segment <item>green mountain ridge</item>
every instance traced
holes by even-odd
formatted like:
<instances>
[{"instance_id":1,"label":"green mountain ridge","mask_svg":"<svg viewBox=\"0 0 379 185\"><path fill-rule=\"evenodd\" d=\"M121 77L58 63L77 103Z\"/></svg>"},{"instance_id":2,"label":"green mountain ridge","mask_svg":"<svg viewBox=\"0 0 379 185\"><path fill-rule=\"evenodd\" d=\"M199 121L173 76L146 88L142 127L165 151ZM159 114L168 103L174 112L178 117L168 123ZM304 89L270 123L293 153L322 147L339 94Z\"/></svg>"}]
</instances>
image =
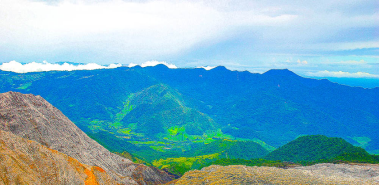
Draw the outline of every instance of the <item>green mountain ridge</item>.
<instances>
[{"instance_id":1,"label":"green mountain ridge","mask_svg":"<svg viewBox=\"0 0 379 185\"><path fill-rule=\"evenodd\" d=\"M138 92L129 95L123 106L118 108L120 110L117 114L112 114L110 120L93 120L89 122L91 132L96 133L100 131L109 133L115 136L113 139L124 140L126 139L139 146L148 146L156 151L162 152L180 149L179 151L187 150L191 148L192 143L198 142L203 143L213 142L213 138L223 138L224 136L214 121L209 116L190 107L191 103L186 102L179 92L164 84L158 84L149 87ZM108 141L96 137L103 137L96 134L90 134L94 139L101 140L105 146L112 142L112 138ZM114 148L113 146L112 149L118 152L123 152Z\"/></svg>"},{"instance_id":2,"label":"green mountain ridge","mask_svg":"<svg viewBox=\"0 0 379 185\"><path fill-rule=\"evenodd\" d=\"M215 122L207 115L187 106L187 104L180 93L166 85L162 84L158 84L147 88L140 92L134 94L129 101L135 107L120 122L125 125L136 123L137 132L141 132L146 135L155 136L160 133L169 135L166 137L175 136L180 133L178 131L174 131L176 127L179 128L184 128L188 135L201 135L207 131L212 130L216 130L217 127ZM183 136L182 140L189 139Z\"/></svg>"},{"instance_id":3,"label":"green mountain ridge","mask_svg":"<svg viewBox=\"0 0 379 185\"><path fill-rule=\"evenodd\" d=\"M364 155L369 154L362 148L354 146L343 139L342 138L328 137L321 135L313 135L311 136L302 136L284 145L269 153L265 158L266 159L275 161L276 160L292 162L309 161L314 161L331 159L346 153L352 154L355 153L359 153Z\"/></svg>"}]
</instances>

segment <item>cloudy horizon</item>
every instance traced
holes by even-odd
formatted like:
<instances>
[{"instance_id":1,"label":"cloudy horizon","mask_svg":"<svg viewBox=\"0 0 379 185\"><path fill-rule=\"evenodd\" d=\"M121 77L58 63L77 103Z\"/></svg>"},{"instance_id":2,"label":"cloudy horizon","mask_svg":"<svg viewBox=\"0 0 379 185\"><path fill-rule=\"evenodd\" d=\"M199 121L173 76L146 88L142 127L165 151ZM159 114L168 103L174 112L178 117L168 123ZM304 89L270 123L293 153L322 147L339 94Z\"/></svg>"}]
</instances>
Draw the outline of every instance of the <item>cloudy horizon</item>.
<instances>
[{"instance_id":1,"label":"cloudy horizon","mask_svg":"<svg viewBox=\"0 0 379 185\"><path fill-rule=\"evenodd\" d=\"M164 61L154 61L147 61L140 64L131 63L127 64L117 64L101 65L94 63L89 63L85 64L79 63L65 62L51 63L44 61L41 63L36 62L26 63L21 63L16 61L12 61L0 64L0 70L13 72L20 73L39 72L52 71L64 71L85 70L108 69L118 68L124 66L129 68L137 66L144 67L148 67L155 66L161 64L166 66L171 69L177 69L178 67L174 64L168 63ZM362 72L351 73L347 72L339 71L333 71L323 70L325 71L309 72L301 76L308 77L326 77L349 78L368 78L379 79L379 75ZM211 70L218 66L195 66L186 68L202 68L206 70ZM307 64L307 62L298 60L297 63L302 64ZM267 71L257 72L262 74ZM227 68L231 71L232 69Z\"/></svg>"},{"instance_id":2,"label":"cloudy horizon","mask_svg":"<svg viewBox=\"0 0 379 185\"><path fill-rule=\"evenodd\" d=\"M236 2L231 0L211 1L196 0L192 1L116 0L2 0L0 4L0 64L15 61L22 63L42 63L47 60L51 64L61 61L67 61L79 63L95 63L102 66L118 63L123 65L136 64L142 65L148 61L161 61L179 68L222 65L232 70L248 71L261 73L274 68L287 68L299 74L306 75L338 77L375 78L379 77L379 21L378 2L371 0L357 1L351 0L317 1L300 1L284 2L276 0L270 2L241 0Z\"/></svg>"}]
</instances>

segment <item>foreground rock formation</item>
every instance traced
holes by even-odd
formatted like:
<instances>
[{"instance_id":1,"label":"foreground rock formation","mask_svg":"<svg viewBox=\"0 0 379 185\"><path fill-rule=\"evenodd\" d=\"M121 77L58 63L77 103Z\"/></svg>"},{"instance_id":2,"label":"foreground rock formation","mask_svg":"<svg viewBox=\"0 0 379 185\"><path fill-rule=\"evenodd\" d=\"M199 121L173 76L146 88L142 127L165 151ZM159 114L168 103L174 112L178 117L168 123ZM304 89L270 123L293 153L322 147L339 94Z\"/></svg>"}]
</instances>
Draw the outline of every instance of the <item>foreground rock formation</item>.
<instances>
[{"instance_id":1,"label":"foreground rock formation","mask_svg":"<svg viewBox=\"0 0 379 185\"><path fill-rule=\"evenodd\" d=\"M127 159L112 153L90 138L56 108L39 96L29 95L14 92L0 93L0 130L12 133L26 139L35 141L49 148L60 152L66 154L71 157L86 165L100 167L113 177L118 183L127 184L158 184L167 182L173 179L166 173L157 169L134 163Z\"/></svg>"},{"instance_id":2,"label":"foreground rock formation","mask_svg":"<svg viewBox=\"0 0 379 185\"><path fill-rule=\"evenodd\" d=\"M287 169L272 167L249 167L240 165L222 166L218 166L214 165L206 167L201 170L196 170L185 173L180 179L173 181L167 184L193 185L222 184L292 184L345 184L350 184L354 185L359 184L379 184L379 165L374 165L370 164L364 165L336 164L330 164L327 163L323 164L317 164L312 166L298 167Z\"/></svg>"},{"instance_id":3,"label":"foreground rock formation","mask_svg":"<svg viewBox=\"0 0 379 185\"><path fill-rule=\"evenodd\" d=\"M36 142L19 137L11 133L0 130L0 184L111 184L117 184L101 167L89 166L81 163L77 160L64 154L46 147Z\"/></svg>"}]
</instances>

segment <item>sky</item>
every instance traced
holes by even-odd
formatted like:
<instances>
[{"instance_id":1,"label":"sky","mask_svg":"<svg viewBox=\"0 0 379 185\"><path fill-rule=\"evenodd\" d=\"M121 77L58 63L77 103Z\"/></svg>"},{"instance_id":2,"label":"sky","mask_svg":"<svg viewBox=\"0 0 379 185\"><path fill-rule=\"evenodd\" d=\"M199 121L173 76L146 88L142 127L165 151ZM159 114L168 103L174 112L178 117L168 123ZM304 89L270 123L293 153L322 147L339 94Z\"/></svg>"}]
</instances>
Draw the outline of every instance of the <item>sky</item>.
<instances>
[{"instance_id":1,"label":"sky","mask_svg":"<svg viewBox=\"0 0 379 185\"><path fill-rule=\"evenodd\" d=\"M82 63L93 63L109 67L110 64L139 65L154 61L177 67L225 66L229 69L262 73L270 69L289 69L303 76L322 77L368 78L379 79L379 0L321 0L317 1L299 0L288 1L278 0L265 1L261 0L194 0L190 1L174 0L157 1L145 0L0 0L0 63L22 63L33 63L51 64L63 61Z\"/></svg>"}]
</instances>

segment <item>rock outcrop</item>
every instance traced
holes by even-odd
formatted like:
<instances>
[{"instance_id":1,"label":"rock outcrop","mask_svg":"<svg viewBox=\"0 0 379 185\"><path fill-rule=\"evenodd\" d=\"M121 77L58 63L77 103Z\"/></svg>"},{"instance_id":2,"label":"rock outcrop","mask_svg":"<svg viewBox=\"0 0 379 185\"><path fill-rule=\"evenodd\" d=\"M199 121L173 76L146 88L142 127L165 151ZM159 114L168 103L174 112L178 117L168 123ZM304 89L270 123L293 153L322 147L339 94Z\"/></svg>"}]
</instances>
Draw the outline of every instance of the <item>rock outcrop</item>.
<instances>
[{"instance_id":1,"label":"rock outcrop","mask_svg":"<svg viewBox=\"0 0 379 185\"><path fill-rule=\"evenodd\" d=\"M117 184L112 177L107 174L103 169L99 167L86 165L81 163L77 160L64 154L46 147L37 142L25 139L8 132L0 130L0 184L99 184L110 185Z\"/></svg>"},{"instance_id":2,"label":"rock outcrop","mask_svg":"<svg viewBox=\"0 0 379 185\"><path fill-rule=\"evenodd\" d=\"M343 185L350 184L354 185L359 184L379 184L379 165L375 165L369 164L365 165L335 164L330 164L327 163L323 164L319 164L311 166L299 167L285 169L273 167L249 167L240 165L222 166L218 166L214 165L206 167L201 170L196 170L185 173L180 179L173 181L167 184L193 185L222 184L279 184L300 184L345 184Z\"/></svg>"},{"instance_id":3,"label":"rock outcrop","mask_svg":"<svg viewBox=\"0 0 379 185\"><path fill-rule=\"evenodd\" d=\"M30 94L27 95L15 92L0 93L0 130L6 131L27 139L35 141L51 149L56 150L78 160L79 162L87 165L100 167L112 176L117 182L125 184L158 184L170 181L171 177L165 172L140 164L136 164L125 158L119 156L110 152L95 141L90 138L56 108L41 97Z\"/></svg>"}]
</instances>

